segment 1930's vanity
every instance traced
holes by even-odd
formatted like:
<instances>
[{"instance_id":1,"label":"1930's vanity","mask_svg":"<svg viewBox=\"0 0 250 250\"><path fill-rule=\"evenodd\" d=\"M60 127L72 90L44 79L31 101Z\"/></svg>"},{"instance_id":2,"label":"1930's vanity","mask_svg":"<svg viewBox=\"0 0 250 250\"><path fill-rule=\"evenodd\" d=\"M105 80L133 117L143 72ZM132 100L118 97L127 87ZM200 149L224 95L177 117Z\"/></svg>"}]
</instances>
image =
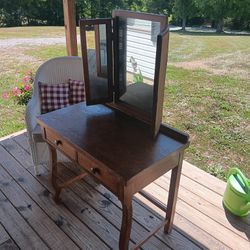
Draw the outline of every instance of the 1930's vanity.
<instances>
[{"instance_id":1,"label":"1930's vanity","mask_svg":"<svg viewBox=\"0 0 250 250\"><path fill-rule=\"evenodd\" d=\"M55 198L58 202L60 191L74 181L82 178L87 174L91 175L116 195L121 202L123 211L119 245L119 249L128 249L132 220L132 198L135 193L140 192L157 206L166 211L166 220L143 240L137 243L136 250L141 245L163 225L166 232L170 232L172 227L177 197L184 151L189 145L188 135L161 123L162 115L169 35L166 16L140 13L119 10L113 12L113 19L87 19L80 21L81 41L82 46L84 79L86 90L86 103L81 103L48 113L38 117L38 122L42 128L44 140L49 144L52 174L52 182L56 191ZM57 185L57 161L56 152L57 148L86 171L61 185ZM171 180L167 206L143 191L143 188L170 170L172 170ZM92 44L86 34L89 29L94 37Z\"/></svg>"}]
</instances>

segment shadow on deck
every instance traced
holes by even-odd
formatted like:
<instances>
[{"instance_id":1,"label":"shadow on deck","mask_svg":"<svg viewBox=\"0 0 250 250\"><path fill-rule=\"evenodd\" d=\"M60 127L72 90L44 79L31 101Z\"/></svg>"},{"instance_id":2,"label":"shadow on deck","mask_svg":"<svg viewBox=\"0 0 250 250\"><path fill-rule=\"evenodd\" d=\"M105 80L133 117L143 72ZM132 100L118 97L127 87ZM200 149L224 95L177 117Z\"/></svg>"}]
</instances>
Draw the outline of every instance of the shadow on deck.
<instances>
[{"instance_id":1,"label":"shadow on deck","mask_svg":"<svg viewBox=\"0 0 250 250\"><path fill-rule=\"evenodd\" d=\"M74 184L61 194L62 201L60 205L56 205L52 197L54 192L49 179L49 171L46 165L40 167L41 176L35 176L25 130L0 139L0 249L80 249L118 249L119 232L121 223L121 206L117 198L103 186L95 182L88 177ZM222 204L222 197L226 184L218 179L184 161L173 231L167 236L162 229L153 237L143 245L142 249L250 249L250 216L243 218L238 218L226 212ZM164 213L138 193L134 198L133 203L134 216L130 242L131 246L156 226L164 217ZM144 189L163 202L166 202L170 177L169 172ZM65 179L74 175L79 169L73 166L60 164L60 177Z\"/></svg>"}]
</instances>

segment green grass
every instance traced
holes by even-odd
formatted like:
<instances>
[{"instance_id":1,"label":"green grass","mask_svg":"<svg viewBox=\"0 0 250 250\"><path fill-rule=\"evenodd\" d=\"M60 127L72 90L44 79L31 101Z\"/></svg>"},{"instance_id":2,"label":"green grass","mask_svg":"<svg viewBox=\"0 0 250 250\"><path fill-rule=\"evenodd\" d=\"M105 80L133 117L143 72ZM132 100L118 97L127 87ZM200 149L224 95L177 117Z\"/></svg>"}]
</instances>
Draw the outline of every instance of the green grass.
<instances>
[{"instance_id":1,"label":"green grass","mask_svg":"<svg viewBox=\"0 0 250 250\"><path fill-rule=\"evenodd\" d=\"M65 31L63 26L37 26L39 27L33 26L35 27L14 27L4 28L0 28L0 39L4 39L23 38L27 38L46 37L61 37L65 36Z\"/></svg>"},{"instance_id":2,"label":"green grass","mask_svg":"<svg viewBox=\"0 0 250 250\"><path fill-rule=\"evenodd\" d=\"M0 97L0 137L2 137L14 132L25 128L24 123L24 106L15 105L12 100L4 100ZM10 87L14 87L16 82L17 82L17 75L13 74L9 75L10 74L3 74L1 75L0 76L0 94L5 91L9 91Z\"/></svg>"},{"instance_id":3,"label":"green grass","mask_svg":"<svg viewBox=\"0 0 250 250\"><path fill-rule=\"evenodd\" d=\"M167 85L165 89L165 95L163 121L171 125L189 133L191 143L185 155L185 159L191 163L222 179L225 179L228 168L238 166L250 177L250 104L250 87L249 83L250 77L250 36L211 35L183 33L171 33L170 40L169 62L167 73ZM27 69L35 70L42 62L54 57L66 55L66 49L64 45L51 46L24 46L16 50L0 51L4 64L0 65L4 69L0 74L0 94L20 82ZM13 102L0 99L0 137L24 128L24 107L16 106ZM34 27L30 28L13 28L13 32L5 33L4 29L0 29L0 38L27 37L38 37L45 33L44 37L64 36L63 28ZM91 39L93 33L89 32L89 42L91 47Z\"/></svg>"},{"instance_id":4,"label":"green grass","mask_svg":"<svg viewBox=\"0 0 250 250\"><path fill-rule=\"evenodd\" d=\"M31 56L32 56L40 60L45 61L51 58L61 56L67 56L66 45L59 45L55 46L51 45L50 46L46 45L47 46L39 46L39 50L37 47L38 46L34 46L27 51L26 52L25 54ZM90 31L88 32L87 43L87 47L93 49L94 47L94 32ZM80 44L78 44L78 54L81 55L81 51Z\"/></svg>"},{"instance_id":5,"label":"green grass","mask_svg":"<svg viewBox=\"0 0 250 250\"><path fill-rule=\"evenodd\" d=\"M35 46L25 52L26 55L34 57L42 61L45 61L52 58L62 56L66 56L67 54L66 46L65 45L61 45L53 46L54 45L48 46L48 45L46 46L39 46L39 49Z\"/></svg>"},{"instance_id":6,"label":"green grass","mask_svg":"<svg viewBox=\"0 0 250 250\"><path fill-rule=\"evenodd\" d=\"M249 118L246 117L246 110L249 110L249 99L250 87L247 80L222 76L212 75L205 71L195 70L192 71L174 67L168 67L168 85L165 90L164 115L163 120L173 126L185 131L190 135L191 141L190 147L186 153L186 159L195 165L205 170L221 168L226 172L229 167L238 166L249 175L250 173L249 167L250 163L250 149L249 124Z\"/></svg>"},{"instance_id":7,"label":"green grass","mask_svg":"<svg viewBox=\"0 0 250 250\"><path fill-rule=\"evenodd\" d=\"M179 62L197 60L218 56L226 54L231 54L235 52L250 53L250 48L249 43L250 41L249 36L220 35L215 34L211 35L212 34L188 33L182 33L172 32L170 35L170 51L175 53L170 53L169 60L171 62Z\"/></svg>"}]
</instances>

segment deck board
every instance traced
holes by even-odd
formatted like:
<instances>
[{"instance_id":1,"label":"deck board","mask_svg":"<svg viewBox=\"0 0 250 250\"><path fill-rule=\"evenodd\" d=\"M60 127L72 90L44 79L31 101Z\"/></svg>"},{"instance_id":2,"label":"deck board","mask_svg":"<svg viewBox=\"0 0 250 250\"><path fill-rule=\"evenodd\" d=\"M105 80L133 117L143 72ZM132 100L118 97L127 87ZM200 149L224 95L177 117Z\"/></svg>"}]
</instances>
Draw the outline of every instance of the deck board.
<instances>
[{"instance_id":1,"label":"deck board","mask_svg":"<svg viewBox=\"0 0 250 250\"><path fill-rule=\"evenodd\" d=\"M60 205L56 205L52 199L53 189L49 179L49 171L46 165L40 167L41 176L34 176L32 160L30 155L26 132L21 131L15 134L0 139L0 249L27 249L27 246L38 249L80 249L118 249L119 232L121 223L121 205L118 199L103 186L97 183L89 177L72 185L69 189L63 191L61 195L62 201ZM161 230L141 247L144 249L250 249L250 216L243 218L237 218L225 212L222 203L222 197L226 184L223 182L188 163L184 161L173 231L168 236ZM133 200L133 208L134 212L130 246L134 245L142 237L159 223L164 217L164 212L159 209L139 194L136 194ZM167 200L169 179L170 175L166 174L144 189L164 202ZM60 165L60 178L64 179L74 175L79 170L75 167Z\"/></svg>"},{"instance_id":2,"label":"deck board","mask_svg":"<svg viewBox=\"0 0 250 250\"><path fill-rule=\"evenodd\" d=\"M0 222L0 246L4 243L9 240L11 240L10 236L9 235L5 229L4 228L2 224Z\"/></svg>"}]
</instances>

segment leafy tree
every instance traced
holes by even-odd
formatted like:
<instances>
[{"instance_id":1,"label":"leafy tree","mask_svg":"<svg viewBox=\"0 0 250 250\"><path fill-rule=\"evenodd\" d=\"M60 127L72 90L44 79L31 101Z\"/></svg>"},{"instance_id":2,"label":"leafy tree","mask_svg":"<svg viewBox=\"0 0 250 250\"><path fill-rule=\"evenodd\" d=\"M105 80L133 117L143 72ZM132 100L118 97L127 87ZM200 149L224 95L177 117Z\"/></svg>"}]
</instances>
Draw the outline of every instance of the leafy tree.
<instances>
[{"instance_id":1,"label":"leafy tree","mask_svg":"<svg viewBox=\"0 0 250 250\"><path fill-rule=\"evenodd\" d=\"M0 4L1 10L1 17L2 15L1 22L4 24L8 26L21 26L22 22L21 21L21 15L22 11L21 6L21 0L11 0L13 1L5 0L1 0L1 6Z\"/></svg>"},{"instance_id":2,"label":"leafy tree","mask_svg":"<svg viewBox=\"0 0 250 250\"><path fill-rule=\"evenodd\" d=\"M250 1L248 0L237 0L239 1L234 1L232 9L233 9L232 13L231 15L233 20L232 20L235 25L235 28L244 28L249 30L250 28Z\"/></svg>"},{"instance_id":3,"label":"leafy tree","mask_svg":"<svg viewBox=\"0 0 250 250\"><path fill-rule=\"evenodd\" d=\"M153 13L157 13L166 14L168 15L172 14L173 4L174 6L174 0L149 0L147 4L148 8L148 12L149 11Z\"/></svg>"},{"instance_id":4,"label":"leafy tree","mask_svg":"<svg viewBox=\"0 0 250 250\"><path fill-rule=\"evenodd\" d=\"M149 0L124 0L124 4L126 8L127 9L135 11L140 11L144 12L148 11L148 8Z\"/></svg>"},{"instance_id":5,"label":"leafy tree","mask_svg":"<svg viewBox=\"0 0 250 250\"><path fill-rule=\"evenodd\" d=\"M79 17L92 18L107 17L111 17L112 11L114 9L118 8L122 8L124 5L124 1L122 0L105 0L107 1L99 0L84 0L86 1L80 0L76 0L76 8L77 16Z\"/></svg>"},{"instance_id":6,"label":"leafy tree","mask_svg":"<svg viewBox=\"0 0 250 250\"><path fill-rule=\"evenodd\" d=\"M239 0L196 0L197 3L199 7L203 10L203 14L208 17L215 21L216 25L216 31L219 33L223 31L224 23L224 19L231 16L232 14L234 3Z\"/></svg>"},{"instance_id":7,"label":"leafy tree","mask_svg":"<svg viewBox=\"0 0 250 250\"><path fill-rule=\"evenodd\" d=\"M174 3L173 11L176 17L181 19L182 21L182 30L185 30L186 26L187 19L193 17L197 11L197 9L194 0L175 0Z\"/></svg>"}]
</instances>

